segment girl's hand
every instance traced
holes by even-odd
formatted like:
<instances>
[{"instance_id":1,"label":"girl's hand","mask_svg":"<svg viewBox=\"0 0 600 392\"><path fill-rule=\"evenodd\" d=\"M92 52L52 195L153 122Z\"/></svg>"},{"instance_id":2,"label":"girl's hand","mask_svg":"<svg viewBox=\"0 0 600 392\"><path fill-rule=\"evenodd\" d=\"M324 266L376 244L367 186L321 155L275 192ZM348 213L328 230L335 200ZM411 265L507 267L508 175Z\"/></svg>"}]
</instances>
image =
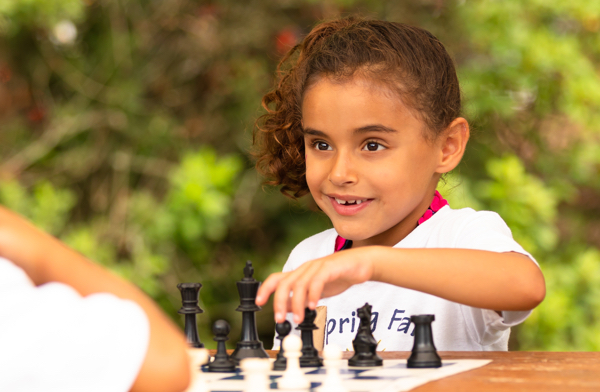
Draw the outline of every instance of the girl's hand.
<instances>
[{"instance_id":1,"label":"girl's hand","mask_svg":"<svg viewBox=\"0 0 600 392\"><path fill-rule=\"evenodd\" d=\"M342 251L326 257L307 262L294 271L283 273L275 273L270 275L261 286L256 296L256 304L260 306L266 303L270 295L274 292L274 303L275 319L278 324L285 320L287 312L292 311L294 315L294 322L299 323L303 320L305 307L315 309L319 299L336 295L341 293L353 285L365 282L371 279L373 272L373 266L368 254L367 248L356 248Z\"/></svg>"}]
</instances>

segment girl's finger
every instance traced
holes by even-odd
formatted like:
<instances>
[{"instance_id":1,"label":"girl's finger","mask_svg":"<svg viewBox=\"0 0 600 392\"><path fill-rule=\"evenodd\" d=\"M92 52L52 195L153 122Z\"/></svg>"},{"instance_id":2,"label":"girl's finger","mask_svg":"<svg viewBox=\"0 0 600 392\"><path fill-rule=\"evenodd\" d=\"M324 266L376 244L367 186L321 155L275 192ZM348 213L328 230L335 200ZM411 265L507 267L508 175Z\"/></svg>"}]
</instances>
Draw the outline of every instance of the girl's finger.
<instances>
[{"instance_id":1,"label":"girl's finger","mask_svg":"<svg viewBox=\"0 0 600 392\"><path fill-rule=\"evenodd\" d=\"M275 321L278 323L285 321L286 315L288 308L288 304L291 291L291 286L293 282L292 277L296 274L291 273L283 278L284 279L279 280L279 283L274 292L273 298L273 306L275 314Z\"/></svg>"},{"instance_id":2,"label":"girl's finger","mask_svg":"<svg viewBox=\"0 0 600 392\"><path fill-rule=\"evenodd\" d=\"M326 280L326 278L322 276L315 276L314 280L310 284L308 288L307 300L309 308L314 310L319 300L321 299Z\"/></svg>"},{"instance_id":3,"label":"girl's finger","mask_svg":"<svg viewBox=\"0 0 600 392\"><path fill-rule=\"evenodd\" d=\"M292 306L292 310L294 314L294 321L298 323L303 321L304 317L304 311L307 306L313 310L316 306L316 300L311 307L308 303L308 289L317 276L319 276L322 272L323 264L317 260L315 260L310 263L306 263L307 267L298 276L295 280L293 287Z\"/></svg>"},{"instance_id":4,"label":"girl's finger","mask_svg":"<svg viewBox=\"0 0 600 392\"><path fill-rule=\"evenodd\" d=\"M301 323L304 318L304 310L306 306L306 283L303 281L295 281L293 288L293 294L291 299L291 303L293 315L293 319L295 323Z\"/></svg>"},{"instance_id":5,"label":"girl's finger","mask_svg":"<svg viewBox=\"0 0 600 392\"><path fill-rule=\"evenodd\" d=\"M278 286L280 281L285 277L285 273L273 273L262 283L258 291L256 296L255 303L259 306L266 304L271 294L275 291Z\"/></svg>"}]
</instances>

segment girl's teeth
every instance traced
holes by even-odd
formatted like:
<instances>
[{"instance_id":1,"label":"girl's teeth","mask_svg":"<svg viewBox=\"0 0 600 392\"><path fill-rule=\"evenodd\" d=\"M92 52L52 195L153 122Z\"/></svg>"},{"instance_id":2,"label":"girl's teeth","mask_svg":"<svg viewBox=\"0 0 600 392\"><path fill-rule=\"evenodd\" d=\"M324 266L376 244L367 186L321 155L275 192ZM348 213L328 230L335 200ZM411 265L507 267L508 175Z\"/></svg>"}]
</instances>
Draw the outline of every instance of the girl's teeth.
<instances>
[{"instance_id":1,"label":"girl's teeth","mask_svg":"<svg viewBox=\"0 0 600 392\"><path fill-rule=\"evenodd\" d=\"M336 198L335 197L336 202L341 205L355 204L358 205L362 203L364 201L362 200L350 200L346 201Z\"/></svg>"}]
</instances>

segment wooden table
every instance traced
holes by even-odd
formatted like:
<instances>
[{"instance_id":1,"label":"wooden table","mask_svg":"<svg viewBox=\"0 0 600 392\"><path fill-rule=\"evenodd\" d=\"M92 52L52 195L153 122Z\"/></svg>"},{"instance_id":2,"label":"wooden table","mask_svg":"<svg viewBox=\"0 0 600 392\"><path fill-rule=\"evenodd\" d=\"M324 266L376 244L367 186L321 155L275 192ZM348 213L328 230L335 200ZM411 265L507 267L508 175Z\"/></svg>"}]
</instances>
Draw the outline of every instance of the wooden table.
<instances>
[{"instance_id":1,"label":"wooden table","mask_svg":"<svg viewBox=\"0 0 600 392\"><path fill-rule=\"evenodd\" d=\"M600 391L600 352L440 352L441 359L490 359L494 361L483 367L431 382L413 390L415 392L443 392L464 391L491 392L504 391L508 392L529 391L553 392ZM410 352L378 352L384 359L404 359L409 357ZM349 358L353 353L345 352L343 358ZM275 356L277 351L268 351L269 355Z\"/></svg>"}]
</instances>

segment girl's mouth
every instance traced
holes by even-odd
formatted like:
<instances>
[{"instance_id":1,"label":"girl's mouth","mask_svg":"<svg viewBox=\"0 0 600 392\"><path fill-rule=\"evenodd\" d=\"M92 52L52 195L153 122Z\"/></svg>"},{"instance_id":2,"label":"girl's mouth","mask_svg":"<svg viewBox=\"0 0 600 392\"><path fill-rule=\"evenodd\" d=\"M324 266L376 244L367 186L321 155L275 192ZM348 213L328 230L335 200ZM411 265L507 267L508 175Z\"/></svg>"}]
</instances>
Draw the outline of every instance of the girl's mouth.
<instances>
[{"instance_id":1,"label":"girl's mouth","mask_svg":"<svg viewBox=\"0 0 600 392\"><path fill-rule=\"evenodd\" d=\"M369 199L355 200L347 200L347 201L335 198L334 198L337 203L341 205L358 205L367 200Z\"/></svg>"},{"instance_id":2,"label":"girl's mouth","mask_svg":"<svg viewBox=\"0 0 600 392\"><path fill-rule=\"evenodd\" d=\"M338 214L346 216L350 216L356 214L364 209L371 203L373 199L361 199L343 200L335 197L329 196L329 198L334 209Z\"/></svg>"}]
</instances>

